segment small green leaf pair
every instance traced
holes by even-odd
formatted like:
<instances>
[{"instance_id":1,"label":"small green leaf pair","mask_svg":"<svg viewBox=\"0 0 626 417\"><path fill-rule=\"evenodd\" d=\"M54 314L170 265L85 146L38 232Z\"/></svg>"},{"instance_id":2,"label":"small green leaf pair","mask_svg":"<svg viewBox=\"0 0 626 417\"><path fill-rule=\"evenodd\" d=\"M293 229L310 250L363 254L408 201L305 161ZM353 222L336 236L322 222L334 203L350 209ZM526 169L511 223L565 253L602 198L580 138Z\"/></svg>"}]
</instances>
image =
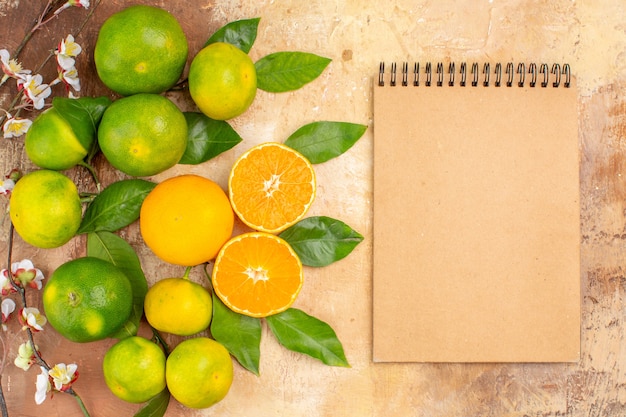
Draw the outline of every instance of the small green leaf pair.
<instances>
[{"instance_id":1,"label":"small green leaf pair","mask_svg":"<svg viewBox=\"0 0 626 417\"><path fill-rule=\"evenodd\" d=\"M296 308L290 308L285 311L265 318L270 329L280 344L290 350L308 355L321 361L327 365L349 367L342 345L333 329L326 323ZM234 312L224 305L214 293L213 297L214 315L211 327L211 332L216 341L222 343L243 367L256 375L260 375L260 344L262 332L262 323L261 319L242 315Z\"/></svg>"}]
</instances>

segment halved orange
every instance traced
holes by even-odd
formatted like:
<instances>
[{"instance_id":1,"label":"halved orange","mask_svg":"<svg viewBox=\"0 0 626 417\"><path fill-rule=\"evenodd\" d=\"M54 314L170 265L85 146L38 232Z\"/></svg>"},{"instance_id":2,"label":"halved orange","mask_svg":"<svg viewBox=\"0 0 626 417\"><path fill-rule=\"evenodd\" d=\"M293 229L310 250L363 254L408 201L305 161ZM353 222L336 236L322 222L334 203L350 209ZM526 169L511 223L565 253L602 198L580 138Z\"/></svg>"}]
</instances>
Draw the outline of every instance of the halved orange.
<instances>
[{"instance_id":1,"label":"halved orange","mask_svg":"<svg viewBox=\"0 0 626 417\"><path fill-rule=\"evenodd\" d=\"M301 261L289 244L278 236L264 232L251 232L239 235L229 240L221 249L217 257L213 268L212 279L213 289L222 302L232 310L238 313L254 317L263 317L279 313L289 308L297 298L303 284L303 273Z\"/></svg>"},{"instance_id":2,"label":"halved orange","mask_svg":"<svg viewBox=\"0 0 626 417\"><path fill-rule=\"evenodd\" d=\"M238 158L231 171L229 179L229 196L234 211L243 223L256 230L272 233L279 233L303 218L313 202L316 190L316 182L315 173L309 160L297 151L285 145L274 142L267 142L253 147Z\"/></svg>"}]
</instances>

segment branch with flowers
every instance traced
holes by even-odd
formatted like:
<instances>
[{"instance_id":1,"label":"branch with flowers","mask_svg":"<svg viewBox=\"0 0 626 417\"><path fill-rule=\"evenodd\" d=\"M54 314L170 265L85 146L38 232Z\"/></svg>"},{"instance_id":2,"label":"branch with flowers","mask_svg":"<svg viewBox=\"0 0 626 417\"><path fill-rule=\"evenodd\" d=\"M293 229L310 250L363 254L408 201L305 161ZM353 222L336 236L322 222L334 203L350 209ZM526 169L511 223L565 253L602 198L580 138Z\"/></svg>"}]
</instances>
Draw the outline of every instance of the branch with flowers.
<instances>
[{"instance_id":1,"label":"branch with flowers","mask_svg":"<svg viewBox=\"0 0 626 417\"><path fill-rule=\"evenodd\" d=\"M35 72L23 67L19 60L19 55L37 31L57 18L60 13L72 7L90 9L90 0L48 0L32 27L27 32L20 44L12 54L6 49L0 49L0 59L3 75L0 81L0 87L11 87L11 80L15 83L15 95L7 108L0 108L0 120L4 139L18 138L26 133L32 124L32 119L21 116L25 113L29 113L33 116L50 105L46 101L52 96L54 86L63 85L63 95L72 98L81 90L79 75L75 65L77 56L82 52L81 46L75 42L74 36L78 35L92 15L101 0L97 0L74 34L69 34L58 42L58 46L44 59ZM36 378L34 399L37 404L41 404L51 392L63 392L75 397L84 415L89 417L89 413L80 397L72 387L79 375L76 364L57 363L51 366L45 361L35 341L35 334L45 330L47 318L36 307L28 306L26 290L42 290L44 276L42 271L34 266L31 260L25 259L18 262L12 262L13 234L13 226L10 225L9 237L7 247L7 264L11 267L0 270L0 277L2 332L0 336L0 346L2 350L0 357L0 379L4 372L11 343L20 335L25 335L25 340L18 347L18 353L13 362L15 366L27 371L34 365L39 365L40 373ZM21 174L17 169L13 169L4 178L0 178L0 194L8 198ZM56 57L57 78L45 83L43 77L39 72L52 57ZM0 383L0 409L3 417L9 415L3 389ZM12 315L17 315L17 322L20 327L7 341Z\"/></svg>"},{"instance_id":2,"label":"branch with flowers","mask_svg":"<svg viewBox=\"0 0 626 417\"><path fill-rule=\"evenodd\" d=\"M47 395L54 387L55 391L67 393L76 397L84 415L89 415L81 399L71 386L78 377L77 364L58 363L51 367L42 357L38 347L34 341L34 334L44 330L47 320L37 308L28 306L26 295L26 288L41 290L44 277L42 271L34 266L31 260L26 259L19 262L10 263L11 269L4 269L0 271L0 287L2 295L1 307L3 336L8 330L7 323L16 308L16 302L7 296L17 293L22 306L17 315L21 330L27 333L27 341L20 344L18 348L18 354L14 361L15 366L27 371L35 364L39 365L41 372L37 377L36 384L35 402L40 405L46 399ZM6 363L8 347L4 337L0 337L3 353L0 365L0 376ZM0 389L0 404L2 408L3 416L8 414L2 391ZM9 242L9 259L11 256L11 242Z\"/></svg>"}]
</instances>

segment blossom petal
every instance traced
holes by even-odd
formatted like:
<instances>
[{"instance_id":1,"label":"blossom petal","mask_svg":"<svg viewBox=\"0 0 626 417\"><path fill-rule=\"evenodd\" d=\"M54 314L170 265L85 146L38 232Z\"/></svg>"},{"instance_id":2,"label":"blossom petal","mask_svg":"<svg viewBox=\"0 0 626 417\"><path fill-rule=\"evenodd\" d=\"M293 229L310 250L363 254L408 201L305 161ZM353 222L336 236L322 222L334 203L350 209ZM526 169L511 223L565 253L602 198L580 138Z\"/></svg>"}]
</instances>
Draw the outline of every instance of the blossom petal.
<instances>
[{"instance_id":1,"label":"blossom petal","mask_svg":"<svg viewBox=\"0 0 626 417\"><path fill-rule=\"evenodd\" d=\"M7 321L11 313L15 312L16 305L15 301L9 298L4 298L1 303L0 306L2 317L2 321L3 323Z\"/></svg>"},{"instance_id":2,"label":"blossom petal","mask_svg":"<svg viewBox=\"0 0 626 417\"><path fill-rule=\"evenodd\" d=\"M40 367L41 373L37 375L36 384L35 403L39 405L43 403L46 398L48 392L50 391L51 387L49 379L48 371L44 367Z\"/></svg>"}]
</instances>

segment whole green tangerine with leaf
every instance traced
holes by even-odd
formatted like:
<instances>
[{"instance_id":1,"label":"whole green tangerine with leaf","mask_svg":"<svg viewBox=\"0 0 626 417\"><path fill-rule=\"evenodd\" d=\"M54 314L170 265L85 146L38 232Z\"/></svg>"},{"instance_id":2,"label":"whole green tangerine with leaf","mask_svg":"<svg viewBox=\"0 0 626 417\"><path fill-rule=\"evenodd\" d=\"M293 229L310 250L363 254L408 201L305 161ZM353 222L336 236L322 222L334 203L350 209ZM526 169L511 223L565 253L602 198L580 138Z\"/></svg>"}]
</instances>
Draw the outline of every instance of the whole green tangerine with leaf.
<instances>
[{"instance_id":1,"label":"whole green tangerine with leaf","mask_svg":"<svg viewBox=\"0 0 626 417\"><path fill-rule=\"evenodd\" d=\"M85 158L95 153L96 146L96 131L103 113L110 103L109 99L105 97L94 98L86 97L78 99L54 98L52 107L41 113L33 122L25 137L25 150L29 159L39 167L54 170L67 170L78 164L86 164Z\"/></svg>"},{"instance_id":2,"label":"whole green tangerine with leaf","mask_svg":"<svg viewBox=\"0 0 626 417\"><path fill-rule=\"evenodd\" d=\"M76 135L67 121L60 115L56 109L50 108L39 115L34 121L27 133L25 139L25 149L27 154L31 161L40 167L55 170L65 170L71 168L83 160L88 154L89 150L93 144L93 139L86 141L81 141Z\"/></svg>"},{"instance_id":3,"label":"whole green tangerine with leaf","mask_svg":"<svg viewBox=\"0 0 626 417\"><path fill-rule=\"evenodd\" d=\"M119 330L109 336L118 339L136 335L138 331L143 313L143 306L145 295L148 290L148 283L142 269L140 261L137 254L134 249L126 240L114 233L106 231L101 231L97 232L92 232L87 234L87 256L98 258L111 263L123 271L130 283L132 288L132 311L128 319Z\"/></svg>"},{"instance_id":4,"label":"whole green tangerine with leaf","mask_svg":"<svg viewBox=\"0 0 626 417\"><path fill-rule=\"evenodd\" d=\"M246 111L252 103L256 95L257 87L257 78L254 64L247 54L232 44L221 42L216 42L204 47L194 58L190 66L188 82L190 95L200 110L209 117L215 120L224 120L231 119L240 115Z\"/></svg>"}]
</instances>

